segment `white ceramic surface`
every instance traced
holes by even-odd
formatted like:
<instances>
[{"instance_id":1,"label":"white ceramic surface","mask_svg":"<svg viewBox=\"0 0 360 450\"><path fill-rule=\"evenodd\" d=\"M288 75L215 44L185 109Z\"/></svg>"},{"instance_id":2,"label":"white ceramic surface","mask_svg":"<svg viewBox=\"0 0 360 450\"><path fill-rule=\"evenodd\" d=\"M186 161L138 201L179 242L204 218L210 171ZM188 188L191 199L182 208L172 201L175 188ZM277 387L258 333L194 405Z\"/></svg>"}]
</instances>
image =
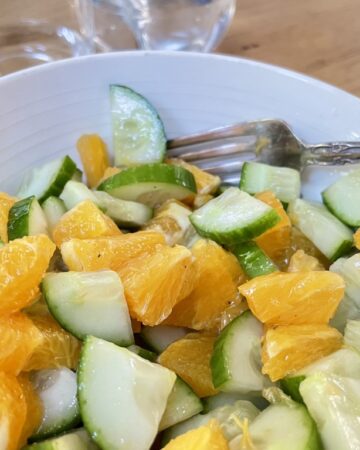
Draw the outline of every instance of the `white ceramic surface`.
<instances>
[{"instance_id":1,"label":"white ceramic surface","mask_svg":"<svg viewBox=\"0 0 360 450\"><path fill-rule=\"evenodd\" d=\"M128 85L148 97L158 110L164 122L169 137L238 121L265 118L282 118L289 122L297 133L309 142L344 139L355 140L360 139L360 100L336 88L299 74L275 67L243 59L208 54L143 52L142 51L104 54L57 62L14 74L0 79L0 190L15 192L23 173L27 168L66 153L76 157L75 142L82 133L99 133L111 145L111 129L108 92L108 84L115 83ZM323 187L336 177L336 172L316 170L304 173L304 196L315 198Z\"/></svg>"}]
</instances>

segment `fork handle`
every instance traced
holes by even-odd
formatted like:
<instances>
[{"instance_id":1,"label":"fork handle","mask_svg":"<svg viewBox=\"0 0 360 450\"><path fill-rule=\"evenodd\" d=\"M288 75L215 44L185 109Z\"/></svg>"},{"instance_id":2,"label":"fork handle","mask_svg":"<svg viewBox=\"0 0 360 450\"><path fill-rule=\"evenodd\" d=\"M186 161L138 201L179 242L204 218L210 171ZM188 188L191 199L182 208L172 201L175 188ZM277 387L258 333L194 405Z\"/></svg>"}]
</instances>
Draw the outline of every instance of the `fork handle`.
<instances>
[{"instance_id":1,"label":"fork handle","mask_svg":"<svg viewBox=\"0 0 360 450\"><path fill-rule=\"evenodd\" d=\"M325 143L310 145L306 145L306 148L302 155L302 163L304 166L311 165L342 165L350 163L360 163L360 142L331 142L329 143Z\"/></svg>"}]
</instances>

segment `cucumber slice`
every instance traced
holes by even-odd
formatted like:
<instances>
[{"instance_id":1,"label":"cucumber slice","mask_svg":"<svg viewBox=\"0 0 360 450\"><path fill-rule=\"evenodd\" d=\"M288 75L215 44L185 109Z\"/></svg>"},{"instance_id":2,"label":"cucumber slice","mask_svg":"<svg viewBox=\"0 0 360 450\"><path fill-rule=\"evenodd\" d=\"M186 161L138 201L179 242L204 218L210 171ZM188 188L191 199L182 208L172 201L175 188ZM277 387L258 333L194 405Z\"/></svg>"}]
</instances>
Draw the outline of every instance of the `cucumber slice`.
<instances>
[{"instance_id":1,"label":"cucumber slice","mask_svg":"<svg viewBox=\"0 0 360 450\"><path fill-rule=\"evenodd\" d=\"M112 115L113 137L115 160L116 166L130 166L148 163L162 162L166 149L166 138L164 128L161 120L158 114L152 105L142 96L128 87L116 85L110 85L110 91L111 109Z\"/></svg>"},{"instance_id":2,"label":"cucumber slice","mask_svg":"<svg viewBox=\"0 0 360 450\"><path fill-rule=\"evenodd\" d=\"M342 177L324 191L322 193L323 202L326 206L339 220L348 225L354 227L360 227L360 169L351 172L345 176Z\"/></svg>"},{"instance_id":3,"label":"cucumber slice","mask_svg":"<svg viewBox=\"0 0 360 450\"><path fill-rule=\"evenodd\" d=\"M226 190L224 193L210 201L190 215L190 220L197 231L201 236L209 238L221 244L226 244L230 246L249 240L259 235L276 224L281 219L275 210L269 206L237 188L233 187Z\"/></svg>"},{"instance_id":4,"label":"cucumber slice","mask_svg":"<svg viewBox=\"0 0 360 450\"><path fill-rule=\"evenodd\" d=\"M134 353L147 360L152 362L156 361L157 357L157 354L153 352L143 348L137 345L131 345L127 347L128 350Z\"/></svg>"},{"instance_id":5,"label":"cucumber slice","mask_svg":"<svg viewBox=\"0 0 360 450\"><path fill-rule=\"evenodd\" d=\"M212 357L210 362L212 373L212 377L214 386L222 391L229 392L244 392L261 391L265 386L270 384L269 380L261 373L261 361L260 352L261 338L263 334L263 325L252 315L250 311L246 311L227 325L220 334L215 343Z\"/></svg>"},{"instance_id":6,"label":"cucumber slice","mask_svg":"<svg viewBox=\"0 0 360 450\"><path fill-rule=\"evenodd\" d=\"M231 441L229 447L230 450L238 450L243 448L252 448L258 450L322 450L323 448L314 422L307 411L304 405L299 404L288 399L288 400L273 404L259 414L250 425L246 436L243 441L241 434ZM253 444L248 447L245 444L249 442ZM338 447L339 450L343 447Z\"/></svg>"},{"instance_id":7,"label":"cucumber slice","mask_svg":"<svg viewBox=\"0 0 360 450\"><path fill-rule=\"evenodd\" d=\"M189 171L179 166L163 164L146 164L146 165L125 169L103 181L97 189L101 191L105 191L116 198L144 203L151 207L158 205L171 198L179 200L192 196L196 193L196 186L194 177Z\"/></svg>"},{"instance_id":8,"label":"cucumber slice","mask_svg":"<svg viewBox=\"0 0 360 450\"><path fill-rule=\"evenodd\" d=\"M83 174L83 173L80 169L76 168L76 169L71 179L71 180L75 181L82 182Z\"/></svg>"},{"instance_id":9,"label":"cucumber slice","mask_svg":"<svg viewBox=\"0 0 360 450\"><path fill-rule=\"evenodd\" d=\"M281 381L281 386L285 392L289 394L293 399L299 402L303 402L299 389L301 382L309 376L316 373L321 372L360 379L360 353L359 353L351 348L343 348L327 356L320 359L287 377Z\"/></svg>"},{"instance_id":10,"label":"cucumber slice","mask_svg":"<svg viewBox=\"0 0 360 450\"><path fill-rule=\"evenodd\" d=\"M43 370L32 373L31 378L34 387L42 402L44 411L42 423L37 431L31 438L32 441L40 440L68 430L79 424L81 420L77 398L77 385L76 374L67 368L63 367L58 369Z\"/></svg>"},{"instance_id":11,"label":"cucumber slice","mask_svg":"<svg viewBox=\"0 0 360 450\"><path fill-rule=\"evenodd\" d=\"M184 337L190 331L186 328L163 325L159 325L154 327L146 326L142 327L140 334L143 340L151 349L160 354L171 344L176 341Z\"/></svg>"},{"instance_id":12,"label":"cucumber slice","mask_svg":"<svg viewBox=\"0 0 360 450\"><path fill-rule=\"evenodd\" d=\"M255 162L245 162L242 167L241 177L239 186L241 190L253 194L265 191L272 191L280 201L287 203L300 197L301 183L300 173L294 169L286 167L277 167Z\"/></svg>"},{"instance_id":13,"label":"cucumber slice","mask_svg":"<svg viewBox=\"0 0 360 450\"><path fill-rule=\"evenodd\" d=\"M50 439L24 447L23 450L99 450L99 448L91 439L89 435L85 429L79 429L66 434L61 436Z\"/></svg>"},{"instance_id":14,"label":"cucumber slice","mask_svg":"<svg viewBox=\"0 0 360 450\"><path fill-rule=\"evenodd\" d=\"M176 375L171 371L157 364L151 363L126 349L89 335L83 345L78 373L78 380L79 384L78 395L83 422L95 442L104 450L110 450L124 448L128 450L148 450L156 436L161 418L165 410L167 401L176 380Z\"/></svg>"},{"instance_id":15,"label":"cucumber slice","mask_svg":"<svg viewBox=\"0 0 360 450\"><path fill-rule=\"evenodd\" d=\"M20 238L26 236L42 234L48 234L48 224L44 213L38 201L35 196L31 196L15 203L11 208L9 212L8 223L8 236L9 240Z\"/></svg>"},{"instance_id":16,"label":"cucumber slice","mask_svg":"<svg viewBox=\"0 0 360 450\"><path fill-rule=\"evenodd\" d=\"M262 397L261 393L232 393L220 392L219 394L209 397L201 399L204 407L203 412L206 413L214 409L227 405L232 404L239 400L245 400L251 402L254 406L260 410L264 409L270 404L266 399Z\"/></svg>"},{"instance_id":17,"label":"cucumber slice","mask_svg":"<svg viewBox=\"0 0 360 450\"><path fill-rule=\"evenodd\" d=\"M344 335L344 340L345 344L350 346L357 350L359 353L360 351L360 320L349 320L346 325Z\"/></svg>"},{"instance_id":18,"label":"cucumber slice","mask_svg":"<svg viewBox=\"0 0 360 450\"><path fill-rule=\"evenodd\" d=\"M138 202L128 201L115 198L105 192L95 191L94 194L97 202L101 209L120 226L132 228L133 227L139 227L144 225L152 218L153 210L148 206Z\"/></svg>"},{"instance_id":19,"label":"cucumber slice","mask_svg":"<svg viewBox=\"0 0 360 450\"><path fill-rule=\"evenodd\" d=\"M356 450L360 448L360 412L359 408L360 400L360 380L322 373L318 373L311 376L301 383L300 390L302 396L309 411L316 423L326 450Z\"/></svg>"},{"instance_id":20,"label":"cucumber slice","mask_svg":"<svg viewBox=\"0 0 360 450\"><path fill-rule=\"evenodd\" d=\"M183 380L177 377L175 384L168 398L167 405L159 426L159 432L178 423L182 422L199 413L203 410L203 406L201 400Z\"/></svg>"},{"instance_id":21,"label":"cucumber slice","mask_svg":"<svg viewBox=\"0 0 360 450\"><path fill-rule=\"evenodd\" d=\"M42 208L44 212L48 225L50 233L52 232L62 216L66 213L66 209L65 205L62 199L52 196L46 199L42 204Z\"/></svg>"},{"instance_id":22,"label":"cucumber slice","mask_svg":"<svg viewBox=\"0 0 360 450\"><path fill-rule=\"evenodd\" d=\"M45 275L42 284L42 291L51 313L64 328L78 338L83 339L89 334L99 337L117 344L127 346L133 344L134 340L130 318L122 284L117 273L109 270L95 272L75 272L49 273Z\"/></svg>"},{"instance_id":23,"label":"cucumber slice","mask_svg":"<svg viewBox=\"0 0 360 450\"><path fill-rule=\"evenodd\" d=\"M100 206L96 197L92 191L83 183L77 181L69 180L66 184L60 196L66 207L68 211L83 201L89 200L96 204Z\"/></svg>"},{"instance_id":24,"label":"cucumber slice","mask_svg":"<svg viewBox=\"0 0 360 450\"><path fill-rule=\"evenodd\" d=\"M292 222L330 261L334 261L344 254L350 251L353 243L352 231L347 227L328 211L325 207L320 204L309 202L299 199L289 204L288 213Z\"/></svg>"},{"instance_id":25,"label":"cucumber slice","mask_svg":"<svg viewBox=\"0 0 360 450\"><path fill-rule=\"evenodd\" d=\"M165 445L172 439L191 430L198 428L208 423L212 419L216 419L219 423L226 439L229 441L233 439L241 433L241 429L238 424L239 420L241 423L245 418L251 423L259 413L256 407L251 402L239 400L232 404L215 409L206 414L199 414L166 430L163 435L162 444Z\"/></svg>"},{"instance_id":26,"label":"cucumber slice","mask_svg":"<svg viewBox=\"0 0 360 450\"><path fill-rule=\"evenodd\" d=\"M47 198L51 196L59 196L68 180L72 178L76 170L76 166L73 160L68 156L54 160L33 169L25 176L21 186L17 194L18 197L25 198L34 195L39 201L41 203Z\"/></svg>"},{"instance_id":27,"label":"cucumber slice","mask_svg":"<svg viewBox=\"0 0 360 450\"><path fill-rule=\"evenodd\" d=\"M253 241L250 241L239 245L232 248L232 252L237 258L239 262L247 277L252 278L259 276L268 274L279 270L277 267L261 248Z\"/></svg>"}]
</instances>

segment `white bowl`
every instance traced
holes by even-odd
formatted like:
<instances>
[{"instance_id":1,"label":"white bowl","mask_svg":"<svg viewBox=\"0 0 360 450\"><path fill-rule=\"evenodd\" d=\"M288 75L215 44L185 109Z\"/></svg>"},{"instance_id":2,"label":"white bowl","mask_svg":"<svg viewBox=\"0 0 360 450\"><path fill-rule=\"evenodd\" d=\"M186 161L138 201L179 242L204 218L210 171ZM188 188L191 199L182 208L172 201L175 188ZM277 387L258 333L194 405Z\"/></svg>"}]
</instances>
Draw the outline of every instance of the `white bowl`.
<instances>
[{"instance_id":1,"label":"white bowl","mask_svg":"<svg viewBox=\"0 0 360 450\"><path fill-rule=\"evenodd\" d=\"M0 79L0 190L15 192L25 170L42 162L67 153L76 158L75 142L82 133L99 133L111 145L111 125L108 92L108 84L115 83L127 85L143 94L155 105L164 121L166 130L169 137L240 121L264 118L282 118L289 122L297 133L308 142L319 142L344 139L355 140L360 139L360 100L336 88L308 77L280 68L243 59L209 54L136 51L104 54L57 62L13 74ZM304 193L306 197L318 198L321 189L337 176L338 171L328 170L311 170L304 174Z\"/></svg>"}]
</instances>

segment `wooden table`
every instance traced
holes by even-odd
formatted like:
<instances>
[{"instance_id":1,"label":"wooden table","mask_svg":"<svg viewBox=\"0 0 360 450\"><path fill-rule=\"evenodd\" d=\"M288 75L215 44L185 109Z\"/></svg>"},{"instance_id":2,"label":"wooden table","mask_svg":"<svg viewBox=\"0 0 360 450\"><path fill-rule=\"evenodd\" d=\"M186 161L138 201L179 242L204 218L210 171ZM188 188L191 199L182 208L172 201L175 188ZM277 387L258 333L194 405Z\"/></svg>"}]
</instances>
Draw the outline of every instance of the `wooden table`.
<instances>
[{"instance_id":1,"label":"wooden table","mask_svg":"<svg viewBox=\"0 0 360 450\"><path fill-rule=\"evenodd\" d=\"M238 55L290 68L311 75L340 87L360 97L360 21L358 20L360 12L360 0L238 0L235 19L225 39L218 50L224 53Z\"/></svg>"}]
</instances>

